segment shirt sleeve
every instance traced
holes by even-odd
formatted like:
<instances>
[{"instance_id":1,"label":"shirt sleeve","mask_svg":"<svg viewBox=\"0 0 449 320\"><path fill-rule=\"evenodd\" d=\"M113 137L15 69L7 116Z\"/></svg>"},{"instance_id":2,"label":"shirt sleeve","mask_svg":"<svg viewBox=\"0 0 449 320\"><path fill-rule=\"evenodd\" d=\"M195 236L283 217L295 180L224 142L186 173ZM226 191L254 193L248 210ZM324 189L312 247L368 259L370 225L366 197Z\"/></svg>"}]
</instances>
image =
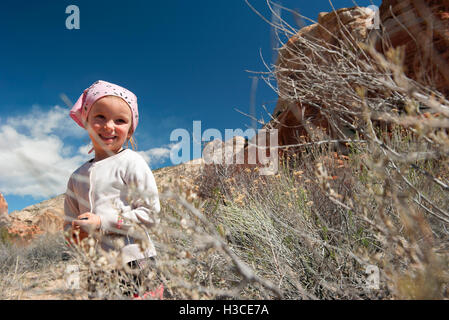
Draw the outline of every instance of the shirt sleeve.
<instances>
[{"instance_id":1,"label":"shirt sleeve","mask_svg":"<svg viewBox=\"0 0 449 320\"><path fill-rule=\"evenodd\" d=\"M68 182L66 191L65 195L64 206L64 232L71 228L71 222L78 217L80 213L79 210L78 202L74 192L73 183L73 176L71 176Z\"/></svg>"},{"instance_id":2,"label":"shirt sleeve","mask_svg":"<svg viewBox=\"0 0 449 320\"><path fill-rule=\"evenodd\" d=\"M123 179L127 189L127 203L115 204L120 209L113 214L107 215L106 219L101 222L101 229L105 231L114 232L118 229L122 232L126 232L132 227L134 223L142 224L150 229L159 223L158 213L160 212L160 204L157 186L155 179L151 170L143 158L137 154L136 159L130 162Z\"/></svg>"}]
</instances>

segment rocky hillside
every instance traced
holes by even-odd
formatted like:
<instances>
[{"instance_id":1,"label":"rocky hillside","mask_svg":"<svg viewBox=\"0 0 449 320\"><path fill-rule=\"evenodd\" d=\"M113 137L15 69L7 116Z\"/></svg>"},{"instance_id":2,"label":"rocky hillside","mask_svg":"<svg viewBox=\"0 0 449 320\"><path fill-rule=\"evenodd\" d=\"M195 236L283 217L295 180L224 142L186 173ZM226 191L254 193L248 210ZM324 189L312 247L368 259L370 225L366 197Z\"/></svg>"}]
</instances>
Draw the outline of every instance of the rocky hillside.
<instances>
[{"instance_id":1,"label":"rocky hillside","mask_svg":"<svg viewBox=\"0 0 449 320\"><path fill-rule=\"evenodd\" d=\"M63 230L64 216L64 210L63 210L65 194L62 194L34 205L27 207L22 210L11 212L8 216L8 206L6 201L0 192L0 226L6 227L11 235L15 238L25 242L29 242L36 236L45 233L55 233ZM175 166L167 167L155 170L153 171L160 193L169 189L178 192L182 190L187 197L195 195L195 180L201 172L202 164L202 159L199 159Z\"/></svg>"}]
</instances>

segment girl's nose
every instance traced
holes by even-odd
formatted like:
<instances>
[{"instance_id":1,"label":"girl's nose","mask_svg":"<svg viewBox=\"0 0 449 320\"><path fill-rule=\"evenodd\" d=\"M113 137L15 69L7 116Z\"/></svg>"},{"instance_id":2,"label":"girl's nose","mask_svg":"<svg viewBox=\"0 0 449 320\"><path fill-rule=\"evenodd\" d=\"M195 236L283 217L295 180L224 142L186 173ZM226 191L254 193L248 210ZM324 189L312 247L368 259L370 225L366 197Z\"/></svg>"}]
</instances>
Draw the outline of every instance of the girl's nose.
<instances>
[{"instance_id":1,"label":"girl's nose","mask_svg":"<svg viewBox=\"0 0 449 320\"><path fill-rule=\"evenodd\" d=\"M113 130L114 128L114 123L111 119L110 121L106 121L104 126L106 129Z\"/></svg>"}]
</instances>

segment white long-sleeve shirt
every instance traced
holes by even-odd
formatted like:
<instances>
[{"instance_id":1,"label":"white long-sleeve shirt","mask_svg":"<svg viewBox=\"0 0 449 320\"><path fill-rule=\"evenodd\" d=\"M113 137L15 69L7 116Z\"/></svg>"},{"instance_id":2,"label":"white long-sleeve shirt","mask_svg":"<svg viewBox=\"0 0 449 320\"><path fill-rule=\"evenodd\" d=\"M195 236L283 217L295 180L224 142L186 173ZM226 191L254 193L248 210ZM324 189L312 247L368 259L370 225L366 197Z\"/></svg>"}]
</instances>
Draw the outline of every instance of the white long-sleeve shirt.
<instances>
[{"instance_id":1,"label":"white long-sleeve shirt","mask_svg":"<svg viewBox=\"0 0 449 320\"><path fill-rule=\"evenodd\" d=\"M68 182L64 206L66 218L66 225L65 230L69 228L73 219L77 219L78 215L87 212L91 212L99 216L101 220L101 248L107 251L114 249L114 240L121 238L124 242L124 246L119 248L124 263L157 255L154 246L146 230L144 233L148 247L144 252L131 234L136 230L135 223L145 227L152 227L159 222L157 215L160 211L160 205L157 187L153 174L142 156L128 148L114 155L99 161L90 160L77 169L71 176Z\"/></svg>"}]
</instances>

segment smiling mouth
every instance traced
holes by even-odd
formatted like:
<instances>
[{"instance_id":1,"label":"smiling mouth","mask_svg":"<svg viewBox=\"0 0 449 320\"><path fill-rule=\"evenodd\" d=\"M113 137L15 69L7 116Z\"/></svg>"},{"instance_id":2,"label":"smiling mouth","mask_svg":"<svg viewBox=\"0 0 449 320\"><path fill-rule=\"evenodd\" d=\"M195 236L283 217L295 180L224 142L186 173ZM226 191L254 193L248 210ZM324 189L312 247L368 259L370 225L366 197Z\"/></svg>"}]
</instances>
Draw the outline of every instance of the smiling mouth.
<instances>
[{"instance_id":1,"label":"smiling mouth","mask_svg":"<svg viewBox=\"0 0 449 320\"><path fill-rule=\"evenodd\" d=\"M115 138L116 140L116 136L104 136L100 134L99 133L99 136L103 141L108 142L112 142Z\"/></svg>"}]
</instances>

